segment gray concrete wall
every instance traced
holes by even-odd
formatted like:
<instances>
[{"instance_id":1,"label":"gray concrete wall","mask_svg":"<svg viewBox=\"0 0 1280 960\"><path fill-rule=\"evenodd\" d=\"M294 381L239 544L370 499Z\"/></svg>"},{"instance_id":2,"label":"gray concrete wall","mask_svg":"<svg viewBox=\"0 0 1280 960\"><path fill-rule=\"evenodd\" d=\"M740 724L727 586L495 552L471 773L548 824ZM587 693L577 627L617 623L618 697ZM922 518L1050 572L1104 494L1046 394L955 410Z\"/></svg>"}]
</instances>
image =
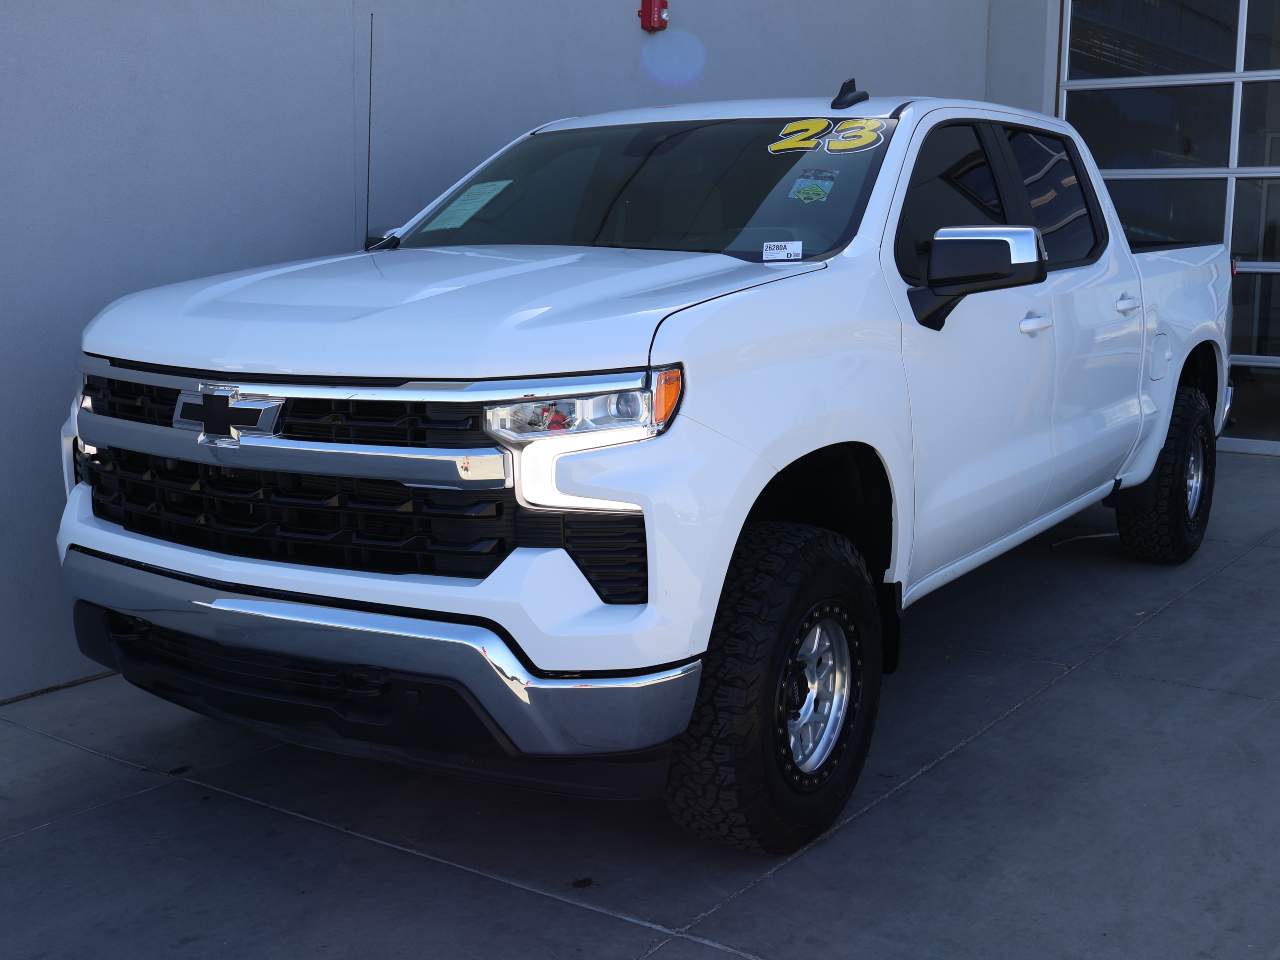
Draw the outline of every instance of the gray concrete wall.
<instances>
[{"instance_id":1,"label":"gray concrete wall","mask_svg":"<svg viewBox=\"0 0 1280 960\"><path fill-rule=\"evenodd\" d=\"M989 0L989 47L986 98L1051 114L1055 114L1063 0Z\"/></svg>"},{"instance_id":2,"label":"gray concrete wall","mask_svg":"<svg viewBox=\"0 0 1280 960\"><path fill-rule=\"evenodd\" d=\"M137 0L127 5L70 0L6 0L0 30L0 345L0 565L0 699L73 679L96 669L74 651L67 603L59 591L53 540L62 499L55 439L73 391L79 331L99 308L126 292L178 279L353 248L364 229L370 13L373 17L373 225L397 225L483 156L537 122L582 112L695 99L832 93L851 72L872 92L974 96L1040 106L1045 95L1033 76L1056 0L896 0L888 14L881 0L672 0L673 27L663 35L644 35L635 16L636 0L569 0L557 5L471 0L465 4L420 0Z\"/></svg>"}]
</instances>

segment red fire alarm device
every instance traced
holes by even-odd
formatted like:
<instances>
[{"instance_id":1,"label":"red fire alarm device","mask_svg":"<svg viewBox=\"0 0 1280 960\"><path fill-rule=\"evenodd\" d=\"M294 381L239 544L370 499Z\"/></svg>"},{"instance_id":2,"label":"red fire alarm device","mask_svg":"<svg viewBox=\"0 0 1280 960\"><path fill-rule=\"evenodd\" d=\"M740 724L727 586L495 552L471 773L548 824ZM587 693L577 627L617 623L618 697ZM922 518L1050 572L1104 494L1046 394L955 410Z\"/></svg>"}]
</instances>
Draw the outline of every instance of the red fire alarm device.
<instances>
[{"instance_id":1,"label":"red fire alarm device","mask_svg":"<svg viewBox=\"0 0 1280 960\"><path fill-rule=\"evenodd\" d=\"M667 29L670 16L668 8L668 0L642 0L642 4L638 13L643 29L649 32L655 32Z\"/></svg>"}]
</instances>

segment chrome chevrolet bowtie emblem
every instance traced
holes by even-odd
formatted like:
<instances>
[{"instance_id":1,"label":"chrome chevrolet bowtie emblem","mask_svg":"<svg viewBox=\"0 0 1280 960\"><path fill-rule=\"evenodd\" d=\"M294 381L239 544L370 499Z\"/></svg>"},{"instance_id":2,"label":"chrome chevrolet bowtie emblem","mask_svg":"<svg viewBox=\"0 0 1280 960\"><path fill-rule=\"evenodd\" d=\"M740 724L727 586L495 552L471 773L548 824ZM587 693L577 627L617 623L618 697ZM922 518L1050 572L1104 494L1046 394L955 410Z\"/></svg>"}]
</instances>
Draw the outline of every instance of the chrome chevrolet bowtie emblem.
<instances>
[{"instance_id":1,"label":"chrome chevrolet bowtie emblem","mask_svg":"<svg viewBox=\"0 0 1280 960\"><path fill-rule=\"evenodd\" d=\"M238 387L231 385L201 383L197 392L182 392L176 407L173 424L176 428L199 431L198 443L218 446L238 446L242 434L267 435L273 434L284 400L257 395L242 395Z\"/></svg>"}]
</instances>

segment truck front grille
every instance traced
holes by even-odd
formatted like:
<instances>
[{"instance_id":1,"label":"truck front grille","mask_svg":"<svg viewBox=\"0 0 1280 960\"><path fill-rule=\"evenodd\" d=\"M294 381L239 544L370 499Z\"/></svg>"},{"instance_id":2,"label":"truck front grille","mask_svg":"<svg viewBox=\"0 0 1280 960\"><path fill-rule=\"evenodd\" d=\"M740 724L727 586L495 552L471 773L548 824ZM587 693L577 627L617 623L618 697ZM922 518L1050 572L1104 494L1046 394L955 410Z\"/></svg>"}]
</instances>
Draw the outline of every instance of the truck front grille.
<instances>
[{"instance_id":1,"label":"truck front grille","mask_svg":"<svg viewBox=\"0 0 1280 960\"><path fill-rule=\"evenodd\" d=\"M511 490L460 491L414 488L393 481L334 477L234 468L184 461L125 450L100 448L92 455L80 456L80 477L91 486L94 516L145 536L224 554L348 570L474 578L488 577L516 546L565 548L605 603L641 603L647 600L646 538L642 514L534 512L520 506Z\"/></svg>"},{"instance_id":2,"label":"truck front grille","mask_svg":"<svg viewBox=\"0 0 1280 960\"><path fill-rule=\"evenodd\" d=\"M473 403L387 400L354 400L319 398L289 398L284 405L279 430L281 438L302 441L423 448L458 449L493 446L493 439L483 431L483 407ZM95 414L160 426L172 426L180 390L92 375L86 377L85 394L91 398Z\"/></svg>"},{"instance_id":3,"label":"truck front grille","mask_svg":"<svg viewBox=\"0 0 1280 960\"><path fill-rule=\"evenodd\" d=\"M94 412L104 416L158 426L172 426L179 393L178 389L88 375L85 381L84 394L92 400Z\"/></svg>"}]
</instances>

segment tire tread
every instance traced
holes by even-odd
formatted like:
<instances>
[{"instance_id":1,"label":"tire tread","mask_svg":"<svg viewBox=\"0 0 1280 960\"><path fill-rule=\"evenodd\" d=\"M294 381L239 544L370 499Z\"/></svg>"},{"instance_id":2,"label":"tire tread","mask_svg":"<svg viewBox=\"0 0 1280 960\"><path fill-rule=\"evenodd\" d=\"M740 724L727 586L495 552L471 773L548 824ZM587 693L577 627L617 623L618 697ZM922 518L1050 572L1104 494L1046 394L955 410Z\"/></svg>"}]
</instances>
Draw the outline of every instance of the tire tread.
<instances>
[{"instance_id":1,"label":"tire tread","mask_svg":"<svg viewBox=\"0 0 1280 960\"><path fill-rule=\"evenodd\" d=\"M726 578L702 672L702 686L690 726L676 744L665 799L672 819L697 836L753 851L776 851L795 847L794 827L780 821L770 805L768 788L750 761L766 731L761 731L756 706L762 697L773 697L773 689L765 689L769 665L777 640L779 610L785 610L803 580L806 565L796 559L813 551L849 564L869 589L872 582L863 559L845 538L821 528L789 523L765 522L750 524L743 532Z\"/></svg>"},{"instance_id":2,"label":"tire tread","mask_svg":"<svg viewBox=\"0 0 1280 960\"><path fill-rule=\"evenodd\" d=\"M1199 545L1199 540L1189 542L1181 527L1183 520L1184 481L1178 472L1181 440L1194 430L1197 420L1207 417L1212 423L1211 410L1207 398L1198 388L1182 386L1178 389L1166 440L1151 476L1143 483L1129 490L1122 491L1117 500L1116 516L1121 542L1130 553L1140 559L1161 563L1172 564L1186 561ZM1212 482L1212 472L1207 465L1206 482ZM1203 508L1207 511L1211 501L1206 501ZM1204 495L1211 498L1211 486Z\"/></svg>"}]
</instances>

